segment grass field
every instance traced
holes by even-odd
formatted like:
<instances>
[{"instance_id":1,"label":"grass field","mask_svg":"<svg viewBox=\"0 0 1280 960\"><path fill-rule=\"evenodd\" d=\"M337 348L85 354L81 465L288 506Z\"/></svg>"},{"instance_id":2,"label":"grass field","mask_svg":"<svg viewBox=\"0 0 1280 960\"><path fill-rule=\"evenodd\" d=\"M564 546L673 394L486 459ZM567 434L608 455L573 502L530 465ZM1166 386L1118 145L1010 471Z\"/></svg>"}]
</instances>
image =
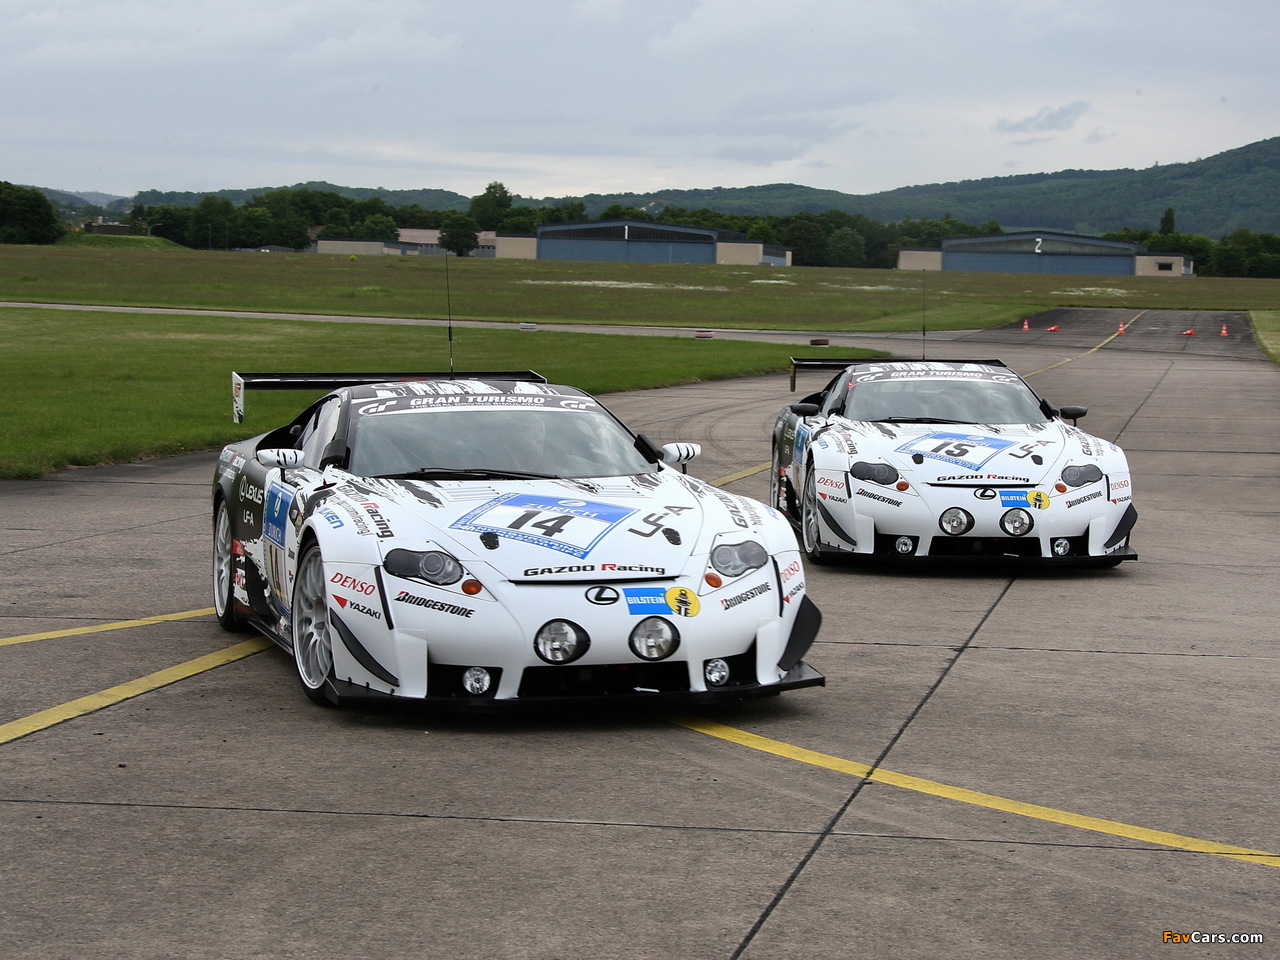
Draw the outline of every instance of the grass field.
<instances>
[{"instance_id":1,"label":"grass field","mask_svg":"<svg viewBox=\"0 0 1280 960\"><path fill-rule=\"evenodd\" d=\"M246 423L237 425L231 421L230 371L312 371L359 370L448 371L448 330L441 326L327 324L299 321L10 308L0 310L0 375L6 388L0 401L0 478L30 478L62 467L126 461L213 448L263 431L294 416L310 400L304 393L256 392L248 397ZM738 341L650 336L621 336L455 327L453 346L456 369L534 369L556 382L568 382L594 393L718 379L785 369L792 349L786 346Z\"/></svg>"},{"instance_id":2,"label":"grass field","mask_svg":"<svg viewBox=\"0 0 1280 960\"><path fill-rule=\"evenodd\" d=\"M1054 306L1251 310L1259 341L1280 360L1280 281L1203 278L1078 277L723 266L451 259L417 258L206 252L169 246L114 243L79 247L0 246L0 301L367 316L465 319L834 332L968 329L999 325ZM253 395L248 424L232 425L229 414L230 370L449 369L446 333L441 327L318 324L301 321L0 308L0 370L6 386L0 405L0 477L31 477L67 466L117 462L209 448L258 432L297 412L300 397L288 394ZM790 347L684 337L615 337L523 331L454 328L457 368L529 368L596 393L736 376L785 368Z\"/></svg>"}]
</instances>

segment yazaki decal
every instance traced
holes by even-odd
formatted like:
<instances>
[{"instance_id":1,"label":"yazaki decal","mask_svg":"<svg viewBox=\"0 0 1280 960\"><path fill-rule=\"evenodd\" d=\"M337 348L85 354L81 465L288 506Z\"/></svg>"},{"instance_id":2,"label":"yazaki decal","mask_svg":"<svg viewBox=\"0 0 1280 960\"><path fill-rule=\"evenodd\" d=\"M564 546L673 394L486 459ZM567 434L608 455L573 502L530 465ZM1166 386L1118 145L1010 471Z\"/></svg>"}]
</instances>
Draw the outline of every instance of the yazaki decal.
<instances>
[{"instance_id":1,"label":"yazaki decal","mask_svg":"<svg viewBox=\"0 0 1280 960\"><path fill-rule=\"evenodd\" d=\"M489 532L501 537L537 545L581 558L587 557L603 538L616 527L638 511L610 504L575 499L517 494L513 493L500 496L483 504L455 521L450 528L482 533Z\"/></svg>"},{"instance_id":2,"label":"yazaki decal","mask_svg":"<svg viewBox=\"0 0 1280 960\"><path fill-rule=\"evenodd\" d=\"M898 447L897 452L909 455L916 455L966 468L976 472L997 454L1016 445L1014 441L981 434L964 434L948 432L934 432L917 437Z\"/></svg>"}]
</instances>

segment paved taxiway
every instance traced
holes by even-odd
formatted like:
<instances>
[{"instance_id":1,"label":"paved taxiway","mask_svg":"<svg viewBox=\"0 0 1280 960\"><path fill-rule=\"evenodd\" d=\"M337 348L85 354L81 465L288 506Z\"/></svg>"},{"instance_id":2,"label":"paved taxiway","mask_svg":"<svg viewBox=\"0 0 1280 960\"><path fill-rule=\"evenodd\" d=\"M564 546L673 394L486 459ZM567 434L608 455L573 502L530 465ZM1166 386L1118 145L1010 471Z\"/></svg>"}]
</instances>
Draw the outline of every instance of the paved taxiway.
<instances>
[{"instance_id":1,"label":"paved taxiway","mask_svg":"<svg viewBox=\"0 0 1280 960\"><path fill-rule=\"evenodd\" d=\"M1262 359L1239 314L1060 310L1002 330L921 338L830 336L832 357L842 345L876 345L902 356L1003 357L1053 402L1091 405L1082 427L1126 447L1135 475L1140 560L1109 571L1030 573L809 567L810 590L827 618L810 658L829 686L689 717L599 713L461 720L404 710L327 712L302 697L287 658L272 648L235 659L220 653L245 638L222 633L207 612L154 623L135 620L208 608L208 488L214 456L198 455L0 485L0 954L17 958L553 958L1148 957L1182 955L1164 934L1264 934L1265 945L1202 945L1186 955L1257 957L1275 954L1279 861L1276 589L1280 531L1280 371ZM778 408L825 380L813 373L791 394L784 375L614 395L609 405L653 438L703 443L694 473L764 499L769 431Z\"/></svg>"}]
</instances>

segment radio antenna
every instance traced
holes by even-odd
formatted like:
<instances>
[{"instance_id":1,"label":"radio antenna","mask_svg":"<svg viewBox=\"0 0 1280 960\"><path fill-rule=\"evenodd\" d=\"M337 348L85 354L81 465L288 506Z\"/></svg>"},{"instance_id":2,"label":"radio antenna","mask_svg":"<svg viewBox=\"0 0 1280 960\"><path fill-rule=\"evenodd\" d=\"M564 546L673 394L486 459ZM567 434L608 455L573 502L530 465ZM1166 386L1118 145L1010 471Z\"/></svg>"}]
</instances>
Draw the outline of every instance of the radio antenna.
<instances>
[{"instance_id":1,"label":"radio antenna","mask_svg":"<svg viewBox=\"0 0 1280 960\"><path fill-rule=\"evenodd\" d=\"M921 273L922 315L922 336L921 359L925 360L927 356L927 308L926 281L925 271L922 268Z\"/></svg>"},{"instance_id":2,"label":"radio antenna","mask_svg":"<svg viewBox=\"0 0 1280 960\"><path fill-rule=\"evenodd\" d=\"M452 378L454 372L454 358L451 295L448 264L449 254L447 248L444 252L444 271L446 295L446 308L448 327L449 371Z\"/></svg>"}]
</instances>

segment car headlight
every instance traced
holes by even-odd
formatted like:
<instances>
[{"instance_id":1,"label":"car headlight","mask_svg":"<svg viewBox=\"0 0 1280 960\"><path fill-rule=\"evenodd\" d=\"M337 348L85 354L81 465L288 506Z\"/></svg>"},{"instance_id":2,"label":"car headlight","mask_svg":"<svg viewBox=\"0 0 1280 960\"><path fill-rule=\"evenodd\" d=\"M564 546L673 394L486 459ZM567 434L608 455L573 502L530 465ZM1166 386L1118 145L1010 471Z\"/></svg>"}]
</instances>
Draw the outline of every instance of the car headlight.
<instances>
[{"instance_id":1,"label":"car headlight","mask_svg":"<svg viewBox=\"0 0 1280 960\"><path fill-rule=\"evenodd\" d=\"M1001 517L1000 524L1003 531L1012 537L1020 537L1031 531L1034 525L1033 519L1029 511L1021 508L1012 508Z\"/></svg>"},{"instance_id":2,"label":"car headlight","mask_svg":"<svg viewBox=\"0 0 1280 960\"><path fill-rule=\"evenodd\" d=\"M463 569L458 560L449 554L438 550L420 552L403 549L394 549L386 555L383 565L388 572L396 576L420 579L436 585L447 585L455 583L463 577Z\"/></svg>"},{"instance_id":3,"label":"car headlight","mask_svg":"<svg viewBox=\"0 0 1280 960\"><path fill-rule=\"evenodd\" d=\"M735 578L766 565L770 555L759 542L750 541L734 544L720 544L713 548L710 554L711 565L719 573L727 577Z\"/></svg>"},{"instance_id":4,"label":"car headlight","mask_svg":"<svg viewBox=\"0 0 1280 960\"><path fill-rule=\"evenodd\" d=\"M883 485L891 485L896 483L900 477L896 468L887 463L873 463L860 461L852 464L849 471L850 475L857 479L877 483Z\"/></svg>"},{"instance_id":5,"label":"car headlight","mask_svg":"<svg viewBox=\"0 0 1280 960\"><path fill-rule=\"evenodd\" d=\"M573 622L565 620L553 620L544 624L535 635L534 648L538 657L551 664L565 664L573 661L585 654L590 645L589 636L583 628Z\"/></svg>"},{"instance_id":6,"label":"car headlight","mask_svg":"<svg viewBox=\"0 0 1280 960\"><path fill-rule=\"evenodd\" d=\"M629 644L633 652L643 660L652 661L661 660L671 655L679 645L680 637L678 630L671 622L659 617L647 617L634 627L629 638Z\"/></svg>"},{"instance_id":7,"label":"car headlight","mask_svg":"<svg viewBox=\"0 0 1280 960\"><path fill-rule=\"evenodd\" d=\"M1069 465L1064 468L1061 475L1062 482L1071 487L1078 487L1099 481L1104 477L1101 470L1096 464L1087 464L1085 465Z\"/></svg>"},{"instance_id":8,"label":"car headlight","mask_svg":"<svg viewBox=\"0 0 1280 960\"><path fill-rule=\"evenodd\" d=\"M975 522L973 516L967 511L958 507L950 507L939 516L939 525L943 532L952 536L960 536L971 530Z\"/></svg>"}]
</instances>

